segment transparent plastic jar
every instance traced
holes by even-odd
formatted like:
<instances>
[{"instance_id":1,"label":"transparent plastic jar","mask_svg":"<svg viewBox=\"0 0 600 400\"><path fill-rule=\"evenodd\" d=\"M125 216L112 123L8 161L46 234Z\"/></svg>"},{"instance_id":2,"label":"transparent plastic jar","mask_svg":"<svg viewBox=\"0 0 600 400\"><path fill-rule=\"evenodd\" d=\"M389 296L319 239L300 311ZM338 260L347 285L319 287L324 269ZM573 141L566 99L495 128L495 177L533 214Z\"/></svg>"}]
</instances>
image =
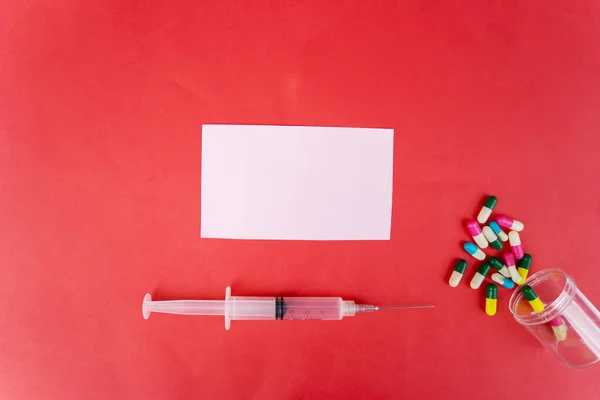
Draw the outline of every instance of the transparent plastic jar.
<instances>
[{"instance_id":1,"label":"transparent plastic jar","mask_svg":"<svg viewBox=\"0 0 600 400\"><path fill-rule=\"evenodd\" d=\"M575 281L560 269L548 269L535 273L527 279L526 284L531 286L545 306L544 311L534 313L523 293L521 285L514 291L510 299L509 307L516 321L528 329L530 333L536 337L542 345L555 354L562 364L573 369L578 369L588 367L600 361L600 313L577 287ZM559 340L550 323L562 320L567 329L566 336L563 340Z\"/></svg>"}]
</instances>

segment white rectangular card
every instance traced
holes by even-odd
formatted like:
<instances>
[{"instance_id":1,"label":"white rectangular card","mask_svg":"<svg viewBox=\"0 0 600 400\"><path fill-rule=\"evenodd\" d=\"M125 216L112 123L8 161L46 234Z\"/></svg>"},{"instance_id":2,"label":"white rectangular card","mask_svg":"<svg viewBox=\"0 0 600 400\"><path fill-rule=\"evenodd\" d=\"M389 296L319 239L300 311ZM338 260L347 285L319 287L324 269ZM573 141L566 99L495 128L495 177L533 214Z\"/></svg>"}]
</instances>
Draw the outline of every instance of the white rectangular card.
<instances>
[{"instance_id":1,"label":"white rectangular card","mask_svg":"<svg viewBox=\"0 0 600 400\"><path fill-rule=\"evenodd\" d=\"M201 214L201 238L295 240L389 240L391 223L393 159L393 129L236 125L204 125L202 129Z\"/></svg>"}]
</instances>

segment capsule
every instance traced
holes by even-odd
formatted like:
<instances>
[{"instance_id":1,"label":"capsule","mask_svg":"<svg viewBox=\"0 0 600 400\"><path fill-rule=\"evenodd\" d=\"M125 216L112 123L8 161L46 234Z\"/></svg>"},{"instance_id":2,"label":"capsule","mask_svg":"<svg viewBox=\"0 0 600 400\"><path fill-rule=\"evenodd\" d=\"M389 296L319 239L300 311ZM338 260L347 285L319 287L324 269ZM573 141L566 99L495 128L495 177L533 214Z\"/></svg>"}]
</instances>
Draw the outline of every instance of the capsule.
<instances>
[{"instance_id":1,"label":"capsule","mask_svg":"<svg viewBox=\"0 0 600 400\"><path fill-rule=\"evenodd\" d=\"M496 222L502 227L504 227L510 230L521 232L524 228L524 224L521 222L513 219L504 215L500 215L496 218Z\"/></svg>"},{"instance_id":2,"label":"capsule","mask_svg":"<svg viewBox=\"0 0 600 400\"><path fill-rule=\"evenodd\" d=\"M492 316L496 315L497 307L497 286L493 283L488 283L486 290L486 295L485 310L487 315Z\"/></svg>"},{"instance_id":3,"label":"capsule","mask_svg":"<svg viewBox=\"0 0 600 400\"><path fill-rule=\"evenodd\" d=\"M485 224L487 221L489 217L497 202L497 198L494 196L489 196L486 200L477 217L477 221L481 224Z\"/></svg>"},{"instance_id":4,"label":"capsule","mask_svg":"<svg viewBox=\"0 0 600 400\"><path fill-rule=\"evenodd\" d=\"M482 231L486 239L494 249L499 250L501 250L503 246L501 242L498 237L489 226L485 226Z\"/></svg>"},{"instance_id":5,"label":"capsule","mask_svg":"<svg viewBox=\"0 0 600 400\"><path fill-rule=\"evenodd\" d=\"M510 273L508 269L499 259L495 257L490 257L489 261L492 267L495 269L506 278L511 278Z\"/></svg>"},{"instance_id":6,"label":"capsule","mask_svg":"<svg viewBox=\"0 0 600 400\"><path fill-rule=\"evenodd\" d=\"M481 261L485 259L486 257L485 253L481 250L474 244L470 242L466 242L463 246L466 252L474 258Z\"/></svg>"},{"instance_id":7,"label":"capsule","mask_svg":"<svg viewBox=\"0 0 600 400\"><path fill-rule=\"evenodd\" d=\"M516 268L515 262L515 258L511 252L505 252L503 255L504 260L510 274L511 279L515 282L515 283L520 282L521 278Z\"/></svg>"},{"instance_id":8,"label":"capsule","mask_svg":"<svg viewBox=\"0 0 600 400\"><path fill-rule=\"evenodd\" d=\"M484 249L488 247L488 242L481 229L478 223L473 220L467 222L466 226L469 233L473 238L475 242L479 248Z\"/></svg>"},{"instance_id":9,"label":"capsule","mask_svg":"<svg viewBox=\"0 0 600 400\"><path fill-rule=\"evenodd\" d=\"M491 266L488 261L484 261L479 268L472 279L470 283L471 288L474 289L478 289L481 285L485 278L489 272Z\"/></svg>"},{"instance_id":10,"label":"capsule","mask_svg":"<svg viewBox=\"0 0 600 400\"><path fill-rule=\"evenodd\" d=\"M467 263L464 259L460 259L456 264L452 273L449 281L449 285L452 287L456 287L460 282L466 270L467 264Z\"/></svg>"},{"instance_id":11,"label":"capsule","mask_svg":"<svg viewBox=\"0 0 600 400\"><path fill-rule=\"evenodd\" d=\"M523 284L522 289L523 294L535 312L539 312L543 311L545 307L533 289L528 285L524 285Z\"/></svg>"},{"instance_id":12,"label":"capsule","mask_svg":"<svg viewBox=\"0 0 600 400\"><path fill-rule=\"evenodd\" d=\"M499 238L502 242L506 242L508 240L508 236L500 227L495 221L491 221L489 225L493 231Z\"/></svg>"},{"instance_id":13,"label":"capsule","mask_svg":"<svg viewBox=\"0 0 600 400\"><path fill-rule=\"evenodd\" d=\"M515 285L513 281L510 279L505 277L499 273L493 273L491 277L492 280L502 286L508 289L513 289Z\"/></svg>"},{"instance_id":14,"label":"capsule","mask_svg":"<svg viewBox=\"0 0 600 400\"><path fill-rule=\"evenodd\" d=\"M566 325L563 319L559 316L549 322L550 326L551 326L555 336L558 341L562 341L566 339L568 330Z\"/></svg>"},{"instance_id":15,"label":"capsule","mask_svg":"<svg viewBox=\"0 0 600 400\"><path fill-rule=\"evenodd\" d=\"M518 284L521 285L525 282L528 275L532 260L532 256L528 254L524 254L523 258L518 262L519 266L518 268L518 272L522 279Z\"/></svg>"},{"instance_id":16,"label":"capsule","mask_svg":"<svg viewBox=\"0 0 600 400\"><path fill-rule=\"evenodd\" d=\"M525 297L536 313L544 310L545 306L538 297L534 290L528 285L523 285L522 290ZM566 339L568 329L562 317L558 316L550 321L549 323L557 340L562 341Z\"/></svg>"},{"instance_id":17,"label":"capsule","mask_svg":"<svg viewBox=\"0 0 600 400\"><path fill-rule=\"evenodd\" d=\"M511 231L508 235L509 237L509 241L511 248L513 254L516 259L520 260L524 255L523 247L522 247L520 238L519 233L515 231Z\"/></svg>"}]
</instances>

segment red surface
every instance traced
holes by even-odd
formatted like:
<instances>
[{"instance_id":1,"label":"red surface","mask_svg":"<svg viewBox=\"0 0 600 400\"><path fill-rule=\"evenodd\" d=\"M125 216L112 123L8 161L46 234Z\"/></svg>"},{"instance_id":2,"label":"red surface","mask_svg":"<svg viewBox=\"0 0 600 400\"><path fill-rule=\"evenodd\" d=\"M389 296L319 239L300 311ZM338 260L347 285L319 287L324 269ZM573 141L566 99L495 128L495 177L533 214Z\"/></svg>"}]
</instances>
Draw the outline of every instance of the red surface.
<instances>
[{"instance_id":1,"label":"red surface","mask_svg":"<svg viewBox=\"0 0 600 400\"><path fill-rule=\"evenodd\" d=\"M501 211L524 221L523 244L534 256L533 270L556 265L570 272L593 303L600 304L598 239L600 222L600 5L597 1L507 2L423 1L412 6L398 2L261 2L143 2L3 1L0 11L0 397L36 399L167 398L171 399L364 398L458 399L557 398L598 399L600 366L577 372L561 367L507 312L508 292L500 289L499 314L491 319L484 314L482 296L467 287L476 265L470 263L465 281L455 290L446 285L451 265L468 235L461 223L475 216L484 193L496 193ZM287 242L200 240L199 235L200 148L202 123L227 123L391 127L396 128L392 240L383 242ZM380 304L435 303L437 309L359 316L338 322L235 322L227 333L221 319L155 315L146 322L141 317L141 299L149 290L156 299L221 298L230 283L234 294L336 295Z\"/></svg>"}]
</instances>

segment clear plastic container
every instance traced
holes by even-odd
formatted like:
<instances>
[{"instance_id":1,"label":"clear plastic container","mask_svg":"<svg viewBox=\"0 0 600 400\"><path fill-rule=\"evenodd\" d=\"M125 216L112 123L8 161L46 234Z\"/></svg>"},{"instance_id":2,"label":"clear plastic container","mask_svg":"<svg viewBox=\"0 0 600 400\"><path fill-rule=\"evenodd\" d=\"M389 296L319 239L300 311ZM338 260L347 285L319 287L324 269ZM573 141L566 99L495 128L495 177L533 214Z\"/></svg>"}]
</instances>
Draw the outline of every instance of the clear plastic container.
<instances>
[{"instance_id":1,"label":"clear plastic container","mask_svg":"<svg viewBox=\"0 0 600 400\"><path fill-rule=\"evenodd\" d=\"M549 269L535 273L527 279L526 284L532 287L546 308L540 312L534 312L523 294L521 285L514 291L510 299L509 307L514 316L515 320L528 329L531 334L535 336L544 347L553 352L564 365L570 368L577 369L588 367L600 361L600 313L577 287L575 281L560 269ZM566 336L556 333L552 325L556 327L557 323L565 325L561 328L566 329Z\"/></svg>"}]
</instances>

